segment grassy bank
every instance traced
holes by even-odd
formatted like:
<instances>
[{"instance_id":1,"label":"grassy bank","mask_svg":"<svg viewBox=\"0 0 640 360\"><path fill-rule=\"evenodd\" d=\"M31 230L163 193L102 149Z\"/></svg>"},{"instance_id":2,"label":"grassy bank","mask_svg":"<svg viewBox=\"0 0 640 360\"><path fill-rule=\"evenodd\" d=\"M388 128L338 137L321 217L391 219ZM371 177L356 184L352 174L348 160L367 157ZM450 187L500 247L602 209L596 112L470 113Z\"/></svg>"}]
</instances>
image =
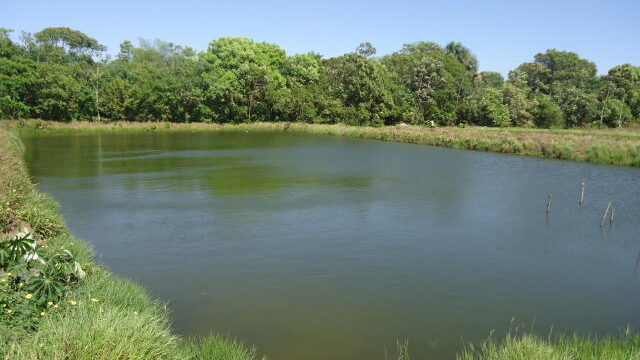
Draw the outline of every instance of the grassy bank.
<instances>
[{"instance_id":1,"label":"grassy bank","mask_svg":"<svg viewBox=\"0 0 640 360\"><path fill-rule=\"evenodd\" d=\"M413 126L373 127L293 123L259 123L232 125L193 123L145 123L127 122L105 123L79 122L69 123L34 121L12 123L30 131L34 129L47 132L160 131L284 131L341 136L447 147L459 149L483 151L605 164L640 167L640 129L587 129L555 130L512 128L459 127L428 128Z\"/></svg>"},{"instance_id":2,"label":"grassy bank","mask_svg":"<svg viewBox=\"0 0 640 360\"><path fill-rule=\"evenodd\" d=\"M145 290L130 281L114 276L92 261L93 253L88 246L68 233L56 202L46 195L39 193L29 177L22 158L23 146L12 130L0 127L0 244L6 245L20 229L27 227L34 238L34 251L50 265L54 261L56 254L69 252L81 266L85 275L75 281L61 281L62 291L46 301L40 301L41 294L31 288L37 266L21 262L21 256L13 263L1 259L0 268L0 359L132 359L186 359L247 360L256 358L255 353L240 343L218 336L190 341L183 340L172 332L166 307L161 303L150 298Z\"/></svg>"}]
</instances>

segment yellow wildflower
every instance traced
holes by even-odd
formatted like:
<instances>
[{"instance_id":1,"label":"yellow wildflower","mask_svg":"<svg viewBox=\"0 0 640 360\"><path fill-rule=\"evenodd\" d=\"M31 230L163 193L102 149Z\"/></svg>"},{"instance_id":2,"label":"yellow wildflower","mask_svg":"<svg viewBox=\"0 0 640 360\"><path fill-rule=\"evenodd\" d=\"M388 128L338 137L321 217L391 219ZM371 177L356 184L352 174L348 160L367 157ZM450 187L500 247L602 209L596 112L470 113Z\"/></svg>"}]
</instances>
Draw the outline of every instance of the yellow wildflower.
<instances>
[{"instance_id":1,"label":"yellow wildflower","mask_svg":"<svg viewBox=\"0 0 640 360\"><path fill-rule=\"evenodd\" d=\"M95 298L91 298L91 301L94 303L96 303L100 301L99 299Z\"/></svg>"},{"instance_id":2,"label":"yellow wildflower","mask_svg":"<svg viewBox=\"0 0 640 360\"><path fill-rule=\"evenodd\" d=\"M46 315L46 311L45 313L44 311L40 313L41 316L45 316Z\"/></svg>"},{"instance_id":3,"label":"yellow wildflower","mask_svg":"<svg viewBox=\"0 0 640 360\"><path fill-rule=\"evenodd\" d=\"M30 300L31 299L33 298L33 294L30 293L26 295L25 298Z\"/></svg>"},{"instance_id":4,"label":"yellow wildflower","mask_svg":"<svg viewBox=\"0 0 640 360\"><path fill-rule=\"evenodd\" d=\"M78 303L76 301L72 300L70 300L69 303L70 305L74 306Z\"/></svg>"},{"instance_id":5,"label":"yellow wildflower","mask_svg":"<svg viewBox=\"0 0 640 360\"><path fill-rule=\"evenodd\" d=\"M55 305L54 304L54 303L50 301L46 304L49 306Z\"/></svg>"},{"instance_id":6,"label":"yellow wildflower","mask_svg":"<svg viewBox=\"0 0 640 360\"><path fill-rule=\"evenodd\" d=\"M58 304L54 304L53 307L53 308L57 308L60 306Z\"/></svg>"},{"instance_id":7,"label":"yellow wildflower","mask_svg":"<svg viewBox=\"0 0 640 360\"><path fill-rule=\"evenodd\" d=\"M13 313L13 310L12 309L8 309L5 311L9 314Z\"/></svg>"},{"instance_id":8,"label":"yellow wildflower","mask_svg":"<svg viewBox=\"0 0 640 360\"><path fill-rule=\"evenodd\" d=\"M138 315L138 312L136 311L132 312L135 314L133 315Z\"/></svg>"}]
</instances>

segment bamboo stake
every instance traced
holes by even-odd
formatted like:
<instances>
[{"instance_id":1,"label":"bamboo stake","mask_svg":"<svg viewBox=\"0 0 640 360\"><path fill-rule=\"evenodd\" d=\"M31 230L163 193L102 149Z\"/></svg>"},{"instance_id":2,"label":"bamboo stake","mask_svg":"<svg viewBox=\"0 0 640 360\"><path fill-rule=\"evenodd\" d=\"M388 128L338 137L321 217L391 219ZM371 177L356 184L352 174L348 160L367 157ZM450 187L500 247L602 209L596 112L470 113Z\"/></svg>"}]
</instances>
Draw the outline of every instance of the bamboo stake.
<instances>
[{"instance_id":1,"label":"bamboo stake","mask_svg":"<svg viewBox=\"0 0 640 360\"><path fill-rule=\"evenodd\" d=\"M614 221L615 211L615 206L612 206L611 210L610 225L612 225Z\"/></svg>"},{"instance_id":2,"label":"bamboo stake","mask_svg":"<svg viewBox=\"0 0 640 360\"><path fill-rule=\"evenodd\" d=\"M579 205L582 205L584 197L585 188L585 184L583 183L581 183L581 189L580 196Z\"/></svg>"},{"instance_id":3,"label":"bamboo stake","mask_svg":"<svg viewBox=\"0 0 640 360\"><path fill-rule=\"evenodd\" d=\"M549 213L550 211L552 200L552 194L550 194L549 193L548 198L546 209L546 212Z\"/></svg>"},{"instance_id":4,"label":"bamboo stake","mask_svg":"<svg viewBox=\"0 0 640 360\"><path fill-rule=\"evenodd\" d=\"M613 203L609 202L606 209L604 214L601 220L600 226L603 227L611 206L612 204Z\"/></svg>"}]
</instances>

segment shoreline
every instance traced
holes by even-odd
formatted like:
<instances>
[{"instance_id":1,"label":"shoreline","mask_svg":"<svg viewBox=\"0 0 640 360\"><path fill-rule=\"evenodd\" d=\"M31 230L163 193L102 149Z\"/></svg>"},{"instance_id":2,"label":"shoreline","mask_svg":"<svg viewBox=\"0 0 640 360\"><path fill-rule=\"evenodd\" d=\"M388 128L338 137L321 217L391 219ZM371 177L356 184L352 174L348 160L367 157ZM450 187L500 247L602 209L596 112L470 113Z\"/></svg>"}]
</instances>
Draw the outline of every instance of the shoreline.
<instances>
[{"instance_id":1,"label":"shoreline","mask_svg":"<svg viewBox=\"0 0 640 360\"><path fill-rule=\"evenodd\" d=\"M2 236L10 232L12 224L28 222L40 241L52 247L63 247L72 251L82 263L88 275L83 281L69 288L60 299L60 309L48 311L34 329L17 332L6 323L0 322L0 359L81 359L108 358L129 359L254 360L259 358L254 350L241 342L218 335L212 335L203 339L185 340L172 330L167 307L161 301L152 299L144 289L131 281L113 275L102 266L93 262L93 253L89 246L69 234L56 201L39 191L29 176L23 157L24 147L15 131L0 125L0 199L3 203L10 197L12 213L2 212ZM490 338L480 344L465 344L455 358L459 360L522 360L577 357L583 360L602 360L606 359L635 360L640 354L640 335L628 328L616 337L595 337L559 334L547 338L525 334L508 335L503 339ZM290 125L287 131L295 131L359 137L378 135L374 127L371 133L350 132L354 128L339 126L313 126L311 130L304 125ZM197 127L199 129L221 131L285 131L286 124L268 124ZM153 131L149 124L124 127L121 131ZM79 129L72 126L49 128L62 133ZM98 131L115 130L101 125L80 128ZM410 352L404 344L397 359L407 359L401 355ZM193 130L189 127L178 126L180 130ZM167 130L178 130L170 125Z\"/></svg>"},{"instance_id":2,"label":"shoreline","mask_svg":"<svg viewBox=\"0 0 640 360\"><path fill-rule=\"evenodd\" d=\"M144 131L230 132L239 131L288 132L349 137L452 148L456 149L489 152L543 158L584 162L609 165L640 167L640 129L581 129L553 130L517 128L457 127L443 127L429 128L406 125L380 127L350 126L339 124L273 123L222 124L149 122L122 122L108 123L80 122L64 123L49 121L30 120L25 122L7 121L8 125L26 133L92 133L99 132L114 133Z\"/></svg>"}]
</instances>

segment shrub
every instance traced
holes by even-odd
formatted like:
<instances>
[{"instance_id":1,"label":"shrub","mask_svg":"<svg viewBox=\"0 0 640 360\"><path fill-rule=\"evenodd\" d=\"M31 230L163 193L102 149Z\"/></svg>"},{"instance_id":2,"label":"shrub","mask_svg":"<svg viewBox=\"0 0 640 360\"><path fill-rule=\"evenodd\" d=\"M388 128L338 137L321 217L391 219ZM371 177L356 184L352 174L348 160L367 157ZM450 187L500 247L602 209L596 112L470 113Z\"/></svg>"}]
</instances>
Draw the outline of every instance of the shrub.
<instances>
[{"instance_id":1,"label":"shrub","mask_svg":"<svg viewBox=\"0 0 640 360\"><path fill-rule=\"evenodd\" d=\"M561 109L549 96L541 95L537 99L537 103L536 112L534 116L534 122L537 127L548 128L563 128L565 124L563 114Z\"/></svg>"}]
</instances>

